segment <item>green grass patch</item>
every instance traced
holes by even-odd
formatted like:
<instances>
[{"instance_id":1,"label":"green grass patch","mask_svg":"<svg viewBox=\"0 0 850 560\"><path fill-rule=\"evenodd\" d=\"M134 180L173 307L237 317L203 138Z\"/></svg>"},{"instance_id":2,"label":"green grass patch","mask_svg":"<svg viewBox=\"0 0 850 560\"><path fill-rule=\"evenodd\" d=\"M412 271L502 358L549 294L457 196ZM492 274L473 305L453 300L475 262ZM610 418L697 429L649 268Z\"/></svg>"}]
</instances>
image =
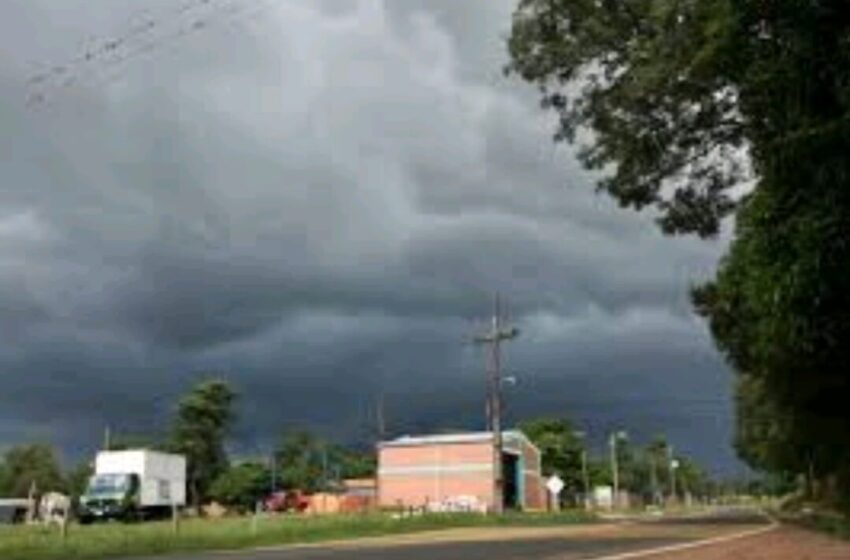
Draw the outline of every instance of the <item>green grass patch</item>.
<instances>
[{"instance_id":1,"label":"green grass patch","mask_svg":"<svg viewBox=\"0 0 850 560\"><path fill-rule=\"evenodd\" d=\"M806 528L824 533L850 541L850 518L842 514L831 511L822 511L814 510L803 513L779 515L780 519Z\"/></svg>"},{"instance_id":2,"label":"green grass patch","mask_svg":"<svg viewBox=\"0 0 850 560\"><path fill-rule=\"evenodd\" d=\"M474 514L435 514L396 519L384 514L323 516L278 516L260 517L254 532L252 518L201 519L183 520L176 535L170 522L157 522L134 524L114 523L88 526L70 525L64 543L57 527L21 526L0 527L0 560L65 560L154 555L177 552L235 549L263 546L316 542L464 527L511 526L547 526L591 522L596 518L586 513L568 511L555 514L507 514L499 517Z\"/></svg>"}]
</instances>

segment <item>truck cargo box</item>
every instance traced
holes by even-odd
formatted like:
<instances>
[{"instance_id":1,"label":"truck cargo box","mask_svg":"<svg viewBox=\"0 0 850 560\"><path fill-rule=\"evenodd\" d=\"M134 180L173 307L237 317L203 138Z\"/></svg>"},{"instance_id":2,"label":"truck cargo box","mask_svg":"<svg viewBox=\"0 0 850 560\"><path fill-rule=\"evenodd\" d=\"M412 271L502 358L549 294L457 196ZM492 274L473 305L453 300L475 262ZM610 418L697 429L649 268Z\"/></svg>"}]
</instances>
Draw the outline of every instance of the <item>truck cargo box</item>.
<instances>
[{"instance_id":1,"label":"truck cargo box","mask_svg":"<svg viewBox=\"0 0 850 560\"><path fill-rule=\"evenodd\" d=\"M144 507L177 505L184 506L186 501L186 460L183 456L148 450L129 450L125 451L106 451L98 453L95 464L96 475L121 474L134 474L139 477L140 487L140 506Z\"/></svg>"}]
</instances>

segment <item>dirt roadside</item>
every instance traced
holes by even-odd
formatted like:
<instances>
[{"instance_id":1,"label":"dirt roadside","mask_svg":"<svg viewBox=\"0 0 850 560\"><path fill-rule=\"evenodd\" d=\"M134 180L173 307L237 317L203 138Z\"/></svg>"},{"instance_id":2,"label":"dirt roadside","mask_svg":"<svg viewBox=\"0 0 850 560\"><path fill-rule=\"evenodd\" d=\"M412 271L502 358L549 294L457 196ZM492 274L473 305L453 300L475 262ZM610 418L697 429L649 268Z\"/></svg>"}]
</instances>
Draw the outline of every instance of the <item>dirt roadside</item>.
<instances>
[{"instance_id":1,"label":"dirt roadside","mask_svg":"<svg viewBox=\"0 0 850 560\"><path fill-rule=\"evenodd\" d=\"M638 547L643 543L682 543L722 537L750 530L764 528L764 522L759 520L751 523L718 524L697 522L691 523L671 523L667 519L654 522L621 521L547 527L478 527L436 530L396 535L379 536L329 542L262 547L255 550L261 551L319 549L350 550L401 547L423 545L443 545L485 543L503 543L545 541L560 541L578 544L610 541Z\"/></svg>"},{"instance_id":2,"label":"dirt roadside","mask_svg":"<svg viewBox=\"0 0 850 560\"><path fill-rule=\"evenodd\" d=\"M278 545L256 548L255 550L270 550L308 548L357 548L398 546L424 544L477 542L484 541L491 542L561 538L576 538L596 536L617 531L623 527L622 523L604 523L599 523L544 527L478 527L447 529L351 539L313 543Z\"/></svg>"},{"instance_id":3,"label":"dirt roadside","mask_svg":"<svg viewBox=\"0 0 850 560\"><path fill-rule=\"evenodd\" d=\"M643 556L650 560L850 560L850 542L843 541L817 533L791 526L783 525L775 530L759 535L722 543L675 552L654 554Z\"/></svg>"}]
</instances>

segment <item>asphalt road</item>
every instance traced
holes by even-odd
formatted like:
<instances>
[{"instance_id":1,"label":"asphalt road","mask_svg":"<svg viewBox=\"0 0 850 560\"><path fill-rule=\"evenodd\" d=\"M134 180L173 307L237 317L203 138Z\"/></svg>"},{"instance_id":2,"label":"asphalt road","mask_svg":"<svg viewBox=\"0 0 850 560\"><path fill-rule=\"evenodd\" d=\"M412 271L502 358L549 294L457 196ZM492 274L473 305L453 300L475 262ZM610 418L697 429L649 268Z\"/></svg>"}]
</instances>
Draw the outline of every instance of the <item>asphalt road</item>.
<instances>
[{"instance_id":1,"label":"asphalt road","mask_svg":"<svg viewBox=\"0 0 850 560\"><path fill-rule=\"evenodd\" d=\"M622 522L583 526L569 526L553 528L496 528L451 530L424 534L367 539L323 545L295 546L266 549L215 553L196 553L167 557L171 560L219 560L226 558L237 560L424 560L428 559L455 560L560 560L599 559L626 554L626 559L633 553L680 546L710 539L727 540L743 533L757 533L770 527L765 517L751 512L723 512L705 516L637 522ZM687 558L687 551L683 551L681 558Z\"/></svg>"}]
</instances>

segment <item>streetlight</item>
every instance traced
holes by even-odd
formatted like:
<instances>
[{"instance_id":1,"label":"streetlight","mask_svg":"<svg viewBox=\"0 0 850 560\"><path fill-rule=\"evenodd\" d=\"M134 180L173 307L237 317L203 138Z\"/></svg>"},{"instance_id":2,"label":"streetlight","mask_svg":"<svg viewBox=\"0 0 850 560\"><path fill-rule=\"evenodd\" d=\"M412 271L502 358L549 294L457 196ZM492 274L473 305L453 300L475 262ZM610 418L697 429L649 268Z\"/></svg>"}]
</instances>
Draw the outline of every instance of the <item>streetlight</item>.
<instances>
[{"instance_id":1,"label":"streetlight","mask_svg":"<svg viewBox=\"0 0 850 560\"><path fill-rule=\"evenodd\" d=\"M626 432L621 430L610 434L609 439L611 462L612 469L613 495L614 506L619 508L619 476L617 450L617 442L620 440L625 440L629 437Z\"/></svg>"},{"instance_id":2,"label":"streetlight","mask_svg":"<svg viewBox=\"0 0 850 560\"><path fill-rule=\"evenodd\" d=\"M577 430L573 432L574 436L582 441L581 458L581 464L584 493L584 497L583 501L585 509L588 509L590 504L590 488L589 475L587 465L587 456L586 441L587 433L584 431Z\"/></svg>"},{"instance_id":3,"label":"streetlight","mask_svg":"<svg viewBox=\"0 0 850 560\"><path fill-rule=\"evenodd\" d=\"M674 459L673 449L673 445L668 445L667 449L668 453L668 461L670 474L671 488L671 500L674 504L677 499L676 478L676 472L680 465L678 460Z\"/></svg>"}]
</instances>

